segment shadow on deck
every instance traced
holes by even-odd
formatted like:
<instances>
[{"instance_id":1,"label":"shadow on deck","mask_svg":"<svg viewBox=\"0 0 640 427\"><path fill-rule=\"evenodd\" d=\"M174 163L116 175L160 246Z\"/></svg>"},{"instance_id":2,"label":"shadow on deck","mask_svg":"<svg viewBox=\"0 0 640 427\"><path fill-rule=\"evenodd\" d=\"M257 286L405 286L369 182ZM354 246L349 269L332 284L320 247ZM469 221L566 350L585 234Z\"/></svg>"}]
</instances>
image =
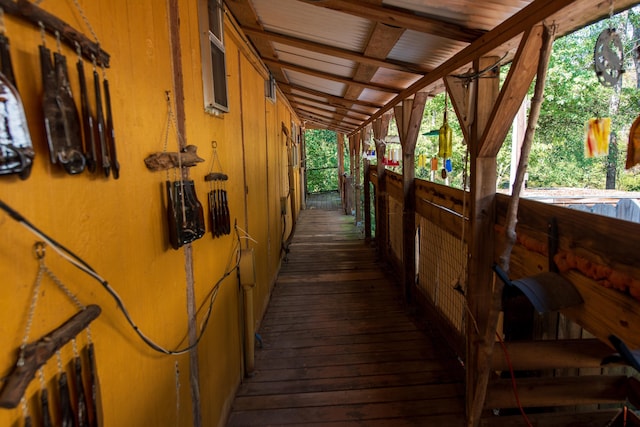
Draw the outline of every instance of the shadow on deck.
<instances>
[{"instance_id":1,"label":"shadow on deck","mask_svg":"<svg viewBox=\"0 0 640 427\"><path fill-rule=\"evenodd\" d=\"M268 310L258 331L263 341L263 348L256 348L256 374L240 385L227 426L311 425L316 426L464 426L464 385L462 368L441 337L429 328L414 322L407 314L401 298L400 289L376 261L375 250L365 245L351 218L336 210L309 209L301 212L287 262L281 269Z\"/></svg>"}]
</instances>

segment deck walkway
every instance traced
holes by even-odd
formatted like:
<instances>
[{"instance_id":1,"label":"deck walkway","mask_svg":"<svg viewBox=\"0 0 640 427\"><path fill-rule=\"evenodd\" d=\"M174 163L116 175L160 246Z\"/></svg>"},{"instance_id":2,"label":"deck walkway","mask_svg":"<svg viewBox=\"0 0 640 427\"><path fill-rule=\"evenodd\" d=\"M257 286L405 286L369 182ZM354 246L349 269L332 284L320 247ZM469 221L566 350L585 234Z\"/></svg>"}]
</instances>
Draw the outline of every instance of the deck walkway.
<instances>
[{"instance_id":1,"label":"deck walkway","mask_svg":"<svg viewBox=\"0 0 640 427\"><path fill-rule=\"evenodd\" d=\"M462 369L436 333L413 322L403 307L398 287L376 262L374 250L364 244L359 231L353 226L353 217L344 215L338 210L307 209L301 212L287 262L282 267L267 312L259 330L264 344L262 349L256 349L256 374L242 384L235 399L227 426L421 426L456 427L464 425L464 390Z\"/></svg>"}]
</instances>

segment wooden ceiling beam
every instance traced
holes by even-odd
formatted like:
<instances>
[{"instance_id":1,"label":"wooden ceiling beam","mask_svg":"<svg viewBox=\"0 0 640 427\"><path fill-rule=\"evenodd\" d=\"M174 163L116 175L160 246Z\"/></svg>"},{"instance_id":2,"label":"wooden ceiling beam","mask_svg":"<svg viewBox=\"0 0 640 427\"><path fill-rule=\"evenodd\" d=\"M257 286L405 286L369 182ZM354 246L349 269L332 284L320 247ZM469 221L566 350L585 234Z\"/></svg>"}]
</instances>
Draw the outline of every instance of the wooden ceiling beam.
<instances>
[{"instance_id":1,"label":"wooden ceiling beam","mask_svg":"<svg viewBox=\"0 0 640 427\"><path fill-rule=\"evenodd\" d=\"M322 126L323 128L336 131L337 130L345 134L354 133L355 127L348 126L343 123L337 123L331 120L327 120L321 117L317 117L312 114L301 112L303 113L298 113L301 119L314 123L317 126Z\"/></svg>"},{"instance_id":2,"label":"wooden ceiling beam","mask_svg":"<svg viewBox=\"0 0 640 427\"><path fill-rule=\"evenodd\" d=\"M542 44L543 25L537 25L525 33L501 90L479 144L479 157L492 157L496 156L513 122L514 117L518 112L536 74L540 58L539 54Z\"/></svg>"},{"instance_id":3,"label":"wooden ceiling beam","mask_svg":"<svg viewBox=\"0 0 640 427\"><path fill-rule=\"evenodd\" d=\"M325 111L343 114L348 117L351 117L357 120L367 120L370 115L355 112L352 110L342 107L333 107L322 103L318 101L314 101L314 103L304 102L298 100L290 99L290 103L295 106L316 108ZM353 115L356 114L361 117Z\"/></svg>"},{"instance_id":4,"label":"wooden ceiling beam","mask_svg":"<svg viewBox=\"0 0 640 427\"><path fill-rule=\"evenodd\" d=\"M306 101L306 103L312 102L313 103L319 103L324 105L327 107L331 107L336 109L339 111L349 111L353 113L362 115L368 117L374 112L372 111L363 111L358 109L354 109L352 104L351 106L348 101L340 103L336 103L331 101L325 100L321 100L311 97L299 94L295 94L290 92L286 92L289 98L294 102L297 102L294 100L299 100Z\"/></svg>"},{"instance_id":5,"label":"wooden ceiling beam","mask_svg":"<svg viewBox=\"0 0 640 427\"><path fill-rule=\"evenodd\" d=\"M272 66L277 66L286 69L304 74L349 85L359 86L367 89L396 94L402 89L386 85L376 84L369 82L367 83L354 81L353 79L329 73L324 72L290 63L268 59L264 59L265 64Z\"/></svg>"},{"instance_id":6,"label":"wooden ceiling beam","mask_svg":"<svg viewBox=\"0 0 640 427\"><path fill-rule=\"evenodd\" d=\"M431 34L449 39L470 43L474 41L483 35L485 31L477 29L472 29L453 23L442 20L419 15L402 9L389 7L381 5L368 4L364 7L361 1L353 0L300 0L309 4L330 9L393 26Z\"/></svg>"},{"instance_id":7,"label":"wooden ceiling beam","mask_svg":"<svg viewBox=\"0 0 640 427\"><path fill-rule=\"evenodd\" d=\"M379 58L356 52L289 36L268 31L257 28L246 27L242 27L243 32L253 40L259 39L278 43L326 55L349 60L360 63L388 69L421 75L430 71L431 69L423 67L418 64L414 64L405 62ZM269 56L269 58L275 58L275 56Z\"/></svg>"},{"instance_id":8,"label":"wooden ceiling beam","mask_svg":"<svg viewBox=\"0 0 640 427\"><path fill-rule=\"evenodd\" d=\"M316 115L320 117L324 117L328 119L335 119L336 114L329 112L321 110L317 111L308 107L299 106L296 111L304 112ZM347 124L352 125L356 127L361 125L362 121L349 117L344 116L340 118L340 122Z\"/></svg>"},{"instance_id":9,"label":"wooden ceiling beam","mask_svg":"<svg viewBox=\"0 0 640 427\"><path fill-rule=\"evenodd\" d=\"M369 102L365 101L355 100L345 100L344 98L323 92L312 89L290 84L286 82L278 81L278 86L287 91L294 90L310 94L310 95L327 98L329 101L339 103L345 105L354 104L369 108L378 109L383 107L383 105Z\"/></svg>"}]
</instances>

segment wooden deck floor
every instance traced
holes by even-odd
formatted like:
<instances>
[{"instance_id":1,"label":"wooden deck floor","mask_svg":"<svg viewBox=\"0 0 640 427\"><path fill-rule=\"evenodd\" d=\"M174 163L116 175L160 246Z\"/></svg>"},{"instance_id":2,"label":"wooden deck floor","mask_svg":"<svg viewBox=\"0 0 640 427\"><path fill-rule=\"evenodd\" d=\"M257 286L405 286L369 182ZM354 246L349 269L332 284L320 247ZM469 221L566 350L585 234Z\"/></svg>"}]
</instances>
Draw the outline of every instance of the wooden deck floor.
<instances>
[{"instance_id":1,"label":"wooden deck floor","mask_svg":"<svg viewBox=\"0 0 640 427\"><path fill-rule=\"evenodd\" d=\"M463 384L461 368L439 337L427 327L420 327L410 319L402 305L399 289L376 262L374 250L366 246L353 224L353 217L343 215L340 211L302 210L287 263L283 265L268 309L259 331L263 341L263 349L256 349L256 374L242 384L235 399L227 426L464 426Z\"/></svg>"}]
</instances>

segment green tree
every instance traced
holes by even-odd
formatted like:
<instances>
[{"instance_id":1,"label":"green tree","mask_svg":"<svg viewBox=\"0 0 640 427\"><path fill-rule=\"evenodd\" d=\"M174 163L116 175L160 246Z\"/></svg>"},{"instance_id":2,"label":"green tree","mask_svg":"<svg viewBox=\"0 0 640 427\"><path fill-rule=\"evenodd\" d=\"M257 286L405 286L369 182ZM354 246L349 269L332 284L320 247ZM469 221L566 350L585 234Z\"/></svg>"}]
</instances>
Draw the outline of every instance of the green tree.
<instances>
[{"instance_id":1,"label":"green tree","mask_svg":"<svg viewBox=\"0 0 640 427\"><path fill-rule=\"evenodd\" d=\"M335 132L327 130L308 130L305 134L306 158L307 184L307 192L313 193L336 190L338 189L338 172L337 149L337 136ZM348 168L348 162L345 162L345 168Z\"/></svg>"}]
</instances>

